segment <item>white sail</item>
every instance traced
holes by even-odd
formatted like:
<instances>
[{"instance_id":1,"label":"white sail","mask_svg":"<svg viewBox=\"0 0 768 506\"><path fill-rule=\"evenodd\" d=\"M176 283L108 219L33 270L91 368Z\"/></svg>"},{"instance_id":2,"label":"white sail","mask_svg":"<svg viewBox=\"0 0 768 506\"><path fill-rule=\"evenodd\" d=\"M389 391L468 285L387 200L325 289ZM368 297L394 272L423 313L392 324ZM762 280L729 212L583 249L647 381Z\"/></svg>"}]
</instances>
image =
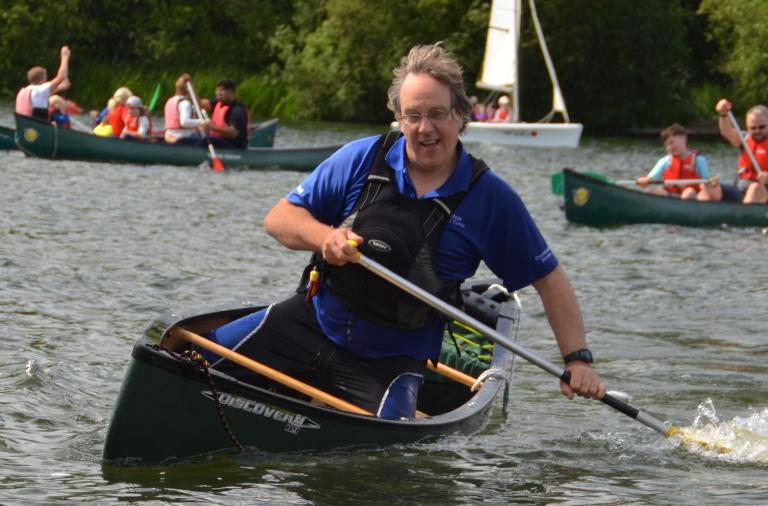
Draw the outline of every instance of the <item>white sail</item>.
<instances>
[{"instance_id":1,"label":"white sail","mask_svg":"<svg viewBox=\"0 0 768 506\"><path fill-rule=\"evenodd\" d=\"M517 59L520 34L521 8L521 0L493 0L487 33L486 45L483 64L480 79L476 85L481 88L508 93L513 93L518 77L518 64Z\"/></svg>"}]
</instances>

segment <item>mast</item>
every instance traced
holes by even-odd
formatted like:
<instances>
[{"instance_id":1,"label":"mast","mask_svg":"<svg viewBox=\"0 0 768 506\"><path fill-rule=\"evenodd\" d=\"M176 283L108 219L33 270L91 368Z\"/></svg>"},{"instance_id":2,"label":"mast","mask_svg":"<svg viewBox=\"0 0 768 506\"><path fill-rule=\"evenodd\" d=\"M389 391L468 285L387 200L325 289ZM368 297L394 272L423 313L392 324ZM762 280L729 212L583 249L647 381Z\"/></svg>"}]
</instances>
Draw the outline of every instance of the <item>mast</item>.
<instances>
[{"instance_id":1,"label":"mast","mask_svg":"<svg viewBox=\"0 0 768 506\"><path fill-rule=\"evenodd\" d=\"M560 112L563 116L565 122L568 123L570 122L565 103L553 63L550 56L537 14L534 0L529 0L529 4L534 25L539 43L546 65L553 87L552 110L549 117L556 112Z\"/></svg>"}]
</instances>

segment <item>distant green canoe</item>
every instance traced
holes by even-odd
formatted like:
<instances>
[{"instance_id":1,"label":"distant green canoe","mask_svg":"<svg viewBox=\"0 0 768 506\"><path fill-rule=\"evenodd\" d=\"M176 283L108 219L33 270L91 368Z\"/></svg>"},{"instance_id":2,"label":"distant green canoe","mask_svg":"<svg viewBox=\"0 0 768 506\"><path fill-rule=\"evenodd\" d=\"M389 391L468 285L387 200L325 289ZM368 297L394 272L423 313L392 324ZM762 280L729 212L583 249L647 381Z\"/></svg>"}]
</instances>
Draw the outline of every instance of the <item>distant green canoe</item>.
<instances>
[{"instance_id":1,"label":"distant green canoe","mask_svg":"<svg viewBox=\"0 0 768 506\"><path fill-rule=\"evenodd\" d=\"M768 205L760 204L747 205L734 202L701 202L655 195L618 185L565 168L563 172L565 216L568 220L575 223L597 226L604 226L639 223L658 223L691 226L717 226L722 225L745 226L768 226Z\"/></svg>"},{"instance_id":2,"label":"distant green canoe","mask_svg":"<svg viewBox=\"0 0 768 506\"><path fill-rule=\"evenodd\" d=\"M17 148L14 141L14 135L15 131L11 128L0 126L0 150L12 150Z\"/></svg>"},{"instance_id":3,"label":"distant green canoe","mask_svg":"<svg viewBox=\"0 0 768 506\"><path fill-rule=\"evenodd\" d=\"M31 117L16 115L17 130L15 138L17 146L28 155L43 158L138 164L160 164L182 166L198 166L208 161L208 150L200 147L171 145L160 142L156 143L135 142L97 136L68 129L62 129L43 121ZM250 148L246 150L216 149L216 154L224 163L227 168L252 169L279 168L289 170L310 171L339 148L339 145L298 148Z\"/></svg>"},{"instance_id":4,"label":"distant green canoe","mask_svg":"<svg viewBox=\"0 0 768 506\"><path fill-rule=\"evenodd\" d=\"M279 119L273 118L249 126L250 135L249 140L249 147L271 147L273 146ZM14 140L15 129L7 127L0 126L0 150L13 150L18 149Z\"/></svg>"}]
</instances>

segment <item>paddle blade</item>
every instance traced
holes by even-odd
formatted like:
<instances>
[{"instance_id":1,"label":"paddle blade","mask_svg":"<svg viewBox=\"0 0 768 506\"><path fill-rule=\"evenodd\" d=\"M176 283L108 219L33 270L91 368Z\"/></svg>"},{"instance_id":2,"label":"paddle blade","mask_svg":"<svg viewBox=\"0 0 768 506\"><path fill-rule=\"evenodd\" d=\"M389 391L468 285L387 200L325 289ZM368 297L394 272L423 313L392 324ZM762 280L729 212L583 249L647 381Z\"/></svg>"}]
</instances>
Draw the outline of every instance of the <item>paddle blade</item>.
<instances>
[{"instance_id":1,"label":"paddle blade","mask_svg":"<svg viewBox=\"0 0 768 506\"><path fill-rule=\"evenodd\" d=\"M211 160L211 167L214 172L223 172L225 169L223 162L217 157L213 157Z\"/></svg>"},{"instance_id":2,"label":"paddle blade","mask_svg":"<svg viewBox=\"0 0 768 506\"><path fill-rule=\"evenodd\" d=\"M553 194L560 196L564 195L564 180L562 172L558 172L551 175L551 190Z\"/></svg>"}]
</instances>

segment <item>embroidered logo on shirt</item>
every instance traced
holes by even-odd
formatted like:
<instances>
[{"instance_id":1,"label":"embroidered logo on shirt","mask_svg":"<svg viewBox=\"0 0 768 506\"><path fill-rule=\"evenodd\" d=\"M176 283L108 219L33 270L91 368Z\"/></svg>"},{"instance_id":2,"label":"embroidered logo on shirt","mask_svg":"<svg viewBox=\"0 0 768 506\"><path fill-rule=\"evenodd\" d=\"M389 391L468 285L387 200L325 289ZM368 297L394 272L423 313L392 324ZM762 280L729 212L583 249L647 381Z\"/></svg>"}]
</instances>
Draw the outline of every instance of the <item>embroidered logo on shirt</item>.
<instances>
[{"instance_id":1,"label":"embroidered logo on shirt","mask_svg":"<svg viewBox=\"0 0 768 506\"><path fill-rule=\"evenodd\" d=\"M552 252L548 247L546 250L539 254L534 257L535 261L544 263L545 262L552 256Z\"/></svg>"},{"instance_id":2,"label":"embroidered logo on shirt","mask_svg":"<svg viewBox=\"0 0 768 506\"><path fill-rule=\"evenodd\" d=\"M299 194L303 194L305 190L304 189L301 185L298 185L296 188L296 192Z\"/></svg>"},{"instance_id":3,"label":"embroidered logo on shirt","mask_svg":"<svg viewBox=\"0 0 768 506\"><path fill-rule=\"evenodd\" d=\"M455 214L452 214L450 218L450 219L449 223L459 227L462 228L466 228L466 227L461 217Z\"/></svg>"}]
</instances>

